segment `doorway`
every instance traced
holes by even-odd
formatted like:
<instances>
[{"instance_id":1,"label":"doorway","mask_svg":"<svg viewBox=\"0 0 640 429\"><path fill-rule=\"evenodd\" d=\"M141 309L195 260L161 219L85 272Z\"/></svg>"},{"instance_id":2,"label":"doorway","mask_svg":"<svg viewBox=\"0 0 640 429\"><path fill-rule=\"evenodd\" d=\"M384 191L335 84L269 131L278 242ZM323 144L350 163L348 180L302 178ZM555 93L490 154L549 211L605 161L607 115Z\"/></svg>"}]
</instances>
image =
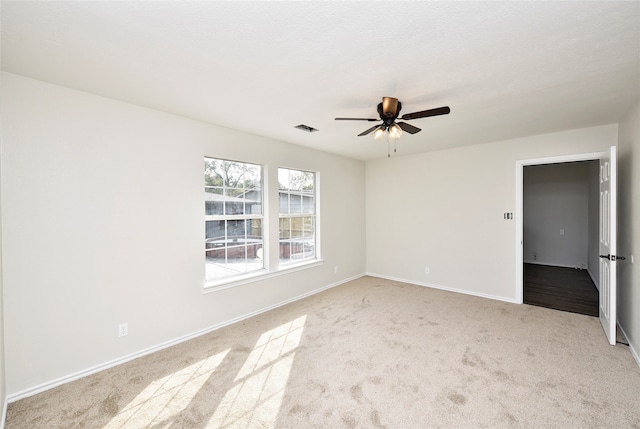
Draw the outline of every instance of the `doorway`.
<instances>
[{"instance_id":1,"label":"doorway","mask_svg":"<svg viewBox=\"0 0 640 429\"><path fill-rule=\"evenodd\" d=\"M599 272L598 248L599 244L599 161L591 160L547 164L527 165L523 169L523 303L598 317L598 297L597 287Z\"/></svg>"},{"instance_id":2,"label":"doorway","mask_svg":"<svg viewBox=\"0 0 640 429\"><path fill-rule=\"evenodd\" d=\"M516 161L516 213L515 211L516 230L516 302L524 304L524 224L523 220L524 216L524 188L523 184L524 172L524 168L528 166L544 165L579 162L584 161L599 161L602 157L602 153L591 153L550 157Z\"/></svg>"}]
</instances>

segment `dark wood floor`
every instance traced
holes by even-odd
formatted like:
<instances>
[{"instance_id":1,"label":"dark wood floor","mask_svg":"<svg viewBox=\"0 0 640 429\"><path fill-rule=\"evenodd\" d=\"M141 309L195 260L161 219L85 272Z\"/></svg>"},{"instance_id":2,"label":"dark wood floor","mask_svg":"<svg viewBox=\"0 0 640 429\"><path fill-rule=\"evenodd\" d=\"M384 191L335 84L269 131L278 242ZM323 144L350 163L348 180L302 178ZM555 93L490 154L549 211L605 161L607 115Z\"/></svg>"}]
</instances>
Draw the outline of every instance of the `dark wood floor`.
<instances>
[{"instance_id":1,"label":"dark wood floor","mask_svg":"<svg viewBox=\"0 0 640 429\"><path fill-rule=\"evenodd\" d=\"M598 291L586 270L531 264L524 264L524 303L553 309L599 317L599 296Z\"/></svg>"}]
</instances>

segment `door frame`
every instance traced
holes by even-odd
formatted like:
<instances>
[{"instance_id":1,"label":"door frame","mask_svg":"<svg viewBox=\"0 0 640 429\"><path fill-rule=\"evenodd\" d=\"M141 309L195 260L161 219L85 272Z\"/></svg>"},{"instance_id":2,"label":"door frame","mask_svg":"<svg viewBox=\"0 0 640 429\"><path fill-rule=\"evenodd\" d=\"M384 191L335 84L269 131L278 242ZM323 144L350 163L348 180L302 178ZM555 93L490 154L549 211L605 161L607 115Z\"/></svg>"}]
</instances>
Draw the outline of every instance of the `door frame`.
<instances>
[{"instance_id":1,"label":"door frame","mask_svg":"<svg viewBox=\"0 0 640 429\"><path fill-rule=\"evenodd\" d=\"M523 203L523 168L527 166L573 162L599 160L608 152L596 152L590 153L557 156L520 160L516 160L516 200L515 213L516 241L515 245L516 249L516 291L515 302L519 304L523 304L524 287L523 272L523 239L524 231L523 218L524 214Z\"/></svg>"}]
</instances>

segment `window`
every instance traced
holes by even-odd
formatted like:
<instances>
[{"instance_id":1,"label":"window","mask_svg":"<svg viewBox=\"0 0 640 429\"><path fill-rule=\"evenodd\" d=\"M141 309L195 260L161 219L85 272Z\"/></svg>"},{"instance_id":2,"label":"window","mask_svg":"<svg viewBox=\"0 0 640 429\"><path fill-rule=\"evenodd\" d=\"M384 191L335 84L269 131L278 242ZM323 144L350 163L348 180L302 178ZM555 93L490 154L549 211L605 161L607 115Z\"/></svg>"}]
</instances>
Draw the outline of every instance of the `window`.
<instances>
[{"instance_id":1,"label":"window","mask_svg":"<svg viewBox=\"0 0 640 429\"><path fill-rule=\"evenodd\" d=\"M216 281L264 269L263 254L263 222L262 167L258 165L204 157L205 209L205 251L206 281Z\"/></svg>"},{"instance_id":2,"label":"window","mask_svg":"<svg viewBox=\"0 0 640 429\"><path fill-rule=\"evenodd\" d=\"M278 170L279 192L279 259L281 264L303 261L316 258L316 187L315 174L311 172L280 168Z\"/></svg>"}]
</instances>

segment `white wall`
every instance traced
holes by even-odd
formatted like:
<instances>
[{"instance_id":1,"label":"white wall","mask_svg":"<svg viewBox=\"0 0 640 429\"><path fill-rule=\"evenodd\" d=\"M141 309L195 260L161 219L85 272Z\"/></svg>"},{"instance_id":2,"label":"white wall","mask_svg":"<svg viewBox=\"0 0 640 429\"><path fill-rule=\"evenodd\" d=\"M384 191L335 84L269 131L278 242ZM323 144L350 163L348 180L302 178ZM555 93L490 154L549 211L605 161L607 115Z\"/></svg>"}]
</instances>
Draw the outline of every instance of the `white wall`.
<instances>
[{"instance_id":1,"label":"white wall","mask_svg":"<svg viewBox=\"0 0 640 429\"><path fill-rule=\"evenodd\" d=\"M364 163L111 100L3 72L2 91L2 217L4 254L5 338L8 395L14 395L22 391L254 312L315 290L361 275L365 269ZM320 172L322 266L307 269L212 293L203 294L204 271L203 238L203 159L204 155L265 164L273 176L278 165ZM117 325L128 321L129 336L117 338Z\"/></svg>"},{"instance_id":2,"label":"white wall","mask_svg":"<svg viewBox=\"0 0 640 429\"><path fill-rule=\"evenodd\" d=\"M584 162L567 163L525 166L523 173L523 223L524 231L523 258L524 262L575 268L586 268L588 260L588 240L589 230L588 226L589 186L588 164Z\"/></svg>"},{"instance_id":3,"label":"white wall","mask_svg":"<svg viewBox=\"0 0 640 429\"><path fill-rule=\"evenodd\" d=\"M618 322L630 342L636 360L640 363L640 220L640 95L639 99L629 110L619 125L618 152L619 167L618 182L618 254L628 259L618 263ZM634 255L635 262L631 264L631 255Z\"/></svg>"},{"instance_id":4,"label":"white wall","mask_svg":"<svg viewBox=\"0 0 640 429\"><path fill-rule=\"evenodd\" d=\"M615 144L617 139L617 125L602 126L523 138L404 157L398 156L367 162L366 169L367 245L367 272L375 275L422 284L428 284L473 294L511 301L517 301L516 262L516 221L503 219L504 212L515 212L516 196L516 161L548 157L600 152ZM430 274L425 274L425 266L430 267Z\"/></svg>"}]
</instances>

